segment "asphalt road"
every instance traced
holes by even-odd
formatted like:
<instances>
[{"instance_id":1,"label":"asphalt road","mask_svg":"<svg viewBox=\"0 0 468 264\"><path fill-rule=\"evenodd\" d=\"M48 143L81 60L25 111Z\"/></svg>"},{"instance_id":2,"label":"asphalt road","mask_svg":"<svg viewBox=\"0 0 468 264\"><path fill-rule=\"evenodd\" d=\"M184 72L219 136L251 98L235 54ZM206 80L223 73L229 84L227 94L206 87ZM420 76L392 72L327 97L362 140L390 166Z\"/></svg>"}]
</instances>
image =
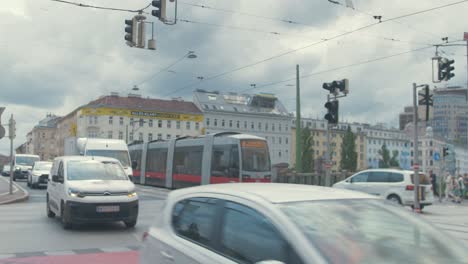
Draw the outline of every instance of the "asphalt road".
<instances>
[{"instance_id":1,"label":"asphalt road","mask_svg":"<svg viewBox=\"0 0 468 264\"><path fill-rule=\"evenodd\" d=\"M134 250L139 247L142 235L147 229L160 209L163 203L168 191L164 189L160 189L143 186L137 186L137 192L140 198L140 206L138 222L134 229L126 229L122 223L99 225L85 225L69 230L64 230L61 226L58 218L52 219L47 218L45 208L45 189L33 190L26 187L25 181L19 184L28 190L30 194L29 200L25 202L0 206L0 232L1 236L0 243L0 258L13 255L20 256L32 256L43 255L48 252L86 252L90 253L97 252L114 252Z\"/></svg>"}]
</instances>

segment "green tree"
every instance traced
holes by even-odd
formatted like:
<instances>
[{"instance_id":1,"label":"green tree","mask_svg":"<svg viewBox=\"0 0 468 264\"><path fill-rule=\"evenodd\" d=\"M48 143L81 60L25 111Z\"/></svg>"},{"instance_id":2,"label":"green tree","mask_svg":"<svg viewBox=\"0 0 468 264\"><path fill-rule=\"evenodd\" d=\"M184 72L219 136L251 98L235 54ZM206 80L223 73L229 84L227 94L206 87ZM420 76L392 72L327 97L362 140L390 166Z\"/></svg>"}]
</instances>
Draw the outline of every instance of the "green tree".
<instances>
[{"instance_id":1,"label":"green tree","mask_svg":"<svg viewBox=\"0 0 468 264\"><path fill-rule=\"evenodd\" d=\"M384 143L378 153L379 153L381 157L379 161L379 168L389 168L390 166L390 153L385 143Z\"/></svg>"},{"instance_id":2,"label":"green tree","mask_svg":"<svg viewBox=\"0 0 468 264\"><path fill-rule=\"evenodd\" d=\"M356 171L357 165L357 155L355 141L356 137L354 133L352 132L350 127L348 127L348 129L345 134L342 142L341 149L341 159L340 166L342 170L355 171Z\"/></svg>"},{"instance_id":3,"label":"green tree","mask_svg":"<svg viewBox=\"0 0 468 264\"><path fill-rule=\"evenodd\" d=\"M398 159L399 152L396 150L395 149L392 153L392 157L389 162L389 166L392 167L400 167L400 165Z\"/></svg>"},{"instance_id":4,"label":"green tree","mask_svg":"<svg viewBox=\"0 0 468 264\"><path fill-rule=\"evenodd\" d=\"M313 172L314 168L314 158L313 141L314 143L313 136L309 128L307 127L306 127L302 129L302 144L303 142L302 151L302 156L301 154L302 162L303 172L308 173Z\"/></svg>"}]
</instances>

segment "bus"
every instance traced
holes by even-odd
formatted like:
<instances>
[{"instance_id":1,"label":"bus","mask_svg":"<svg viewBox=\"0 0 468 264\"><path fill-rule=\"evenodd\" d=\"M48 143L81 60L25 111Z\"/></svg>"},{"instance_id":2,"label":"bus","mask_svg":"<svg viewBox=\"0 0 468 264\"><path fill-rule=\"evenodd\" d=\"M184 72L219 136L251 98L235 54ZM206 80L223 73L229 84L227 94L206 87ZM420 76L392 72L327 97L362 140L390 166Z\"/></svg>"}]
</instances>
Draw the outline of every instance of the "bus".
<instances>
[{"instance_id":1,"label":"bus","mask_svg":"<svg viewBox=\"0 0 468 264\"><path fill-rule=\"evenodd\" d=\"M237 182L271 182L271 165L268 146L266 140L260 137L232 132L223 132L197 137L184 137L165 141L157 140L146 143L135 143L128 145L133 169L133 182L142 184L174 189L207 184Z\"/></svg>"}]
</instances>

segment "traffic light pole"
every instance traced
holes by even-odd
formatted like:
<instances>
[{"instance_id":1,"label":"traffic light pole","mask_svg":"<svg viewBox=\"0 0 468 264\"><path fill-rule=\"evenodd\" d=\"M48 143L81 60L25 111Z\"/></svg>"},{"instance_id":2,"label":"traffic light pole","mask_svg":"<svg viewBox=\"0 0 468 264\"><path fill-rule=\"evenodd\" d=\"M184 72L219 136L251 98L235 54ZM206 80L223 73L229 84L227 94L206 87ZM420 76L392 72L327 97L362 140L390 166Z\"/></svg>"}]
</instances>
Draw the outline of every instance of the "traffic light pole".
<instances>
[{"instance_id":1,"label":"traffic light pole","mask_svg":"<svg viewBox=\"0 0 468 264\"><path fill-rule=\"evenodd\" d=\"M415 189L414 196L414 209L416 212L420 212L420 206L419 195L420 197L419 188L420 184L419 179L420 181L419 172L419 157L418 153L419 149L418 138L418 115L417 92L417 88L422 86L417 86L416 83L413 83L413 113L414 135L414 159L413 163L414 173L413 177Z\"/></svg>"},{"instance_id":2,"label":"traffic light pole","mask_svg":"<svg viewBox=\"0 0 468 264\"><path fill-rule=\"evenodd\" d=\"M302 132L301 123L302 125L301 118L300 95L300 82L299 69L299 65L296 65L296 172L301 173L302 171L302 135L301 130Z\"/></svg>"},{"instance_id":3,"label":"traffic light pole","mask_svg":"<svg viewBox=\"0 0 468 264\"><path fill-rule=\"evenodd\" d=\"M327 121L327 128L326 132L327 140L327 150L326 161L325 180L325 186L328 187L331 185L331 154L330 135L330 125ZM330 94L328 94L327 97L327 102L330 102Z\"/></svg>"},{"instance_id":4,"label":"traffic light pole","mask_svg":"<svg viewBox=\"0 0 468 264\"><path fill-rule=\"evenodd\" d=\"M15 135L15 126L14 122L15 122L13 118L13 113L9 121L9 129L10 149L10 173L9 190L9 194L12 195L13 193L13 180L15 168L14 167L13 147L13 142Z\"/></svg>"}]
</instances>

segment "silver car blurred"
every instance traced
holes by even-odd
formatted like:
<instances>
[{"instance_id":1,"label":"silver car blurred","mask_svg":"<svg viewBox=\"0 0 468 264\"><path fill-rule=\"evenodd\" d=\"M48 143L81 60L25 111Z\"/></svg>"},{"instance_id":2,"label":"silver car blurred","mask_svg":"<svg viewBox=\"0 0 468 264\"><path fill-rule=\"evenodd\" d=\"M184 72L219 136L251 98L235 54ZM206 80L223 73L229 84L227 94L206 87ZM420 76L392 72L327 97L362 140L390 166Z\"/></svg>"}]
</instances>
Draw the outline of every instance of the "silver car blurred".
<instances>
[{"instance_id":1,"label":"silver car blurred","mask_svg":"<svg viewBox=\"0 0 468 264\"><path fill-rule=\"evenodd\" d=\"M467 253L456 242L417 216L402 208L370 195L347 190L301 185L256 183L240 183L238 184L218 184L201 186L174 191L170 193L164 207L147 233L143 235L144 241L140 256L140 263L176 263L180 264L195 263L205 264L216 263L286 263L290 264L307 263L462 263L468 259Z\"/></svg>"}]
</instances>

